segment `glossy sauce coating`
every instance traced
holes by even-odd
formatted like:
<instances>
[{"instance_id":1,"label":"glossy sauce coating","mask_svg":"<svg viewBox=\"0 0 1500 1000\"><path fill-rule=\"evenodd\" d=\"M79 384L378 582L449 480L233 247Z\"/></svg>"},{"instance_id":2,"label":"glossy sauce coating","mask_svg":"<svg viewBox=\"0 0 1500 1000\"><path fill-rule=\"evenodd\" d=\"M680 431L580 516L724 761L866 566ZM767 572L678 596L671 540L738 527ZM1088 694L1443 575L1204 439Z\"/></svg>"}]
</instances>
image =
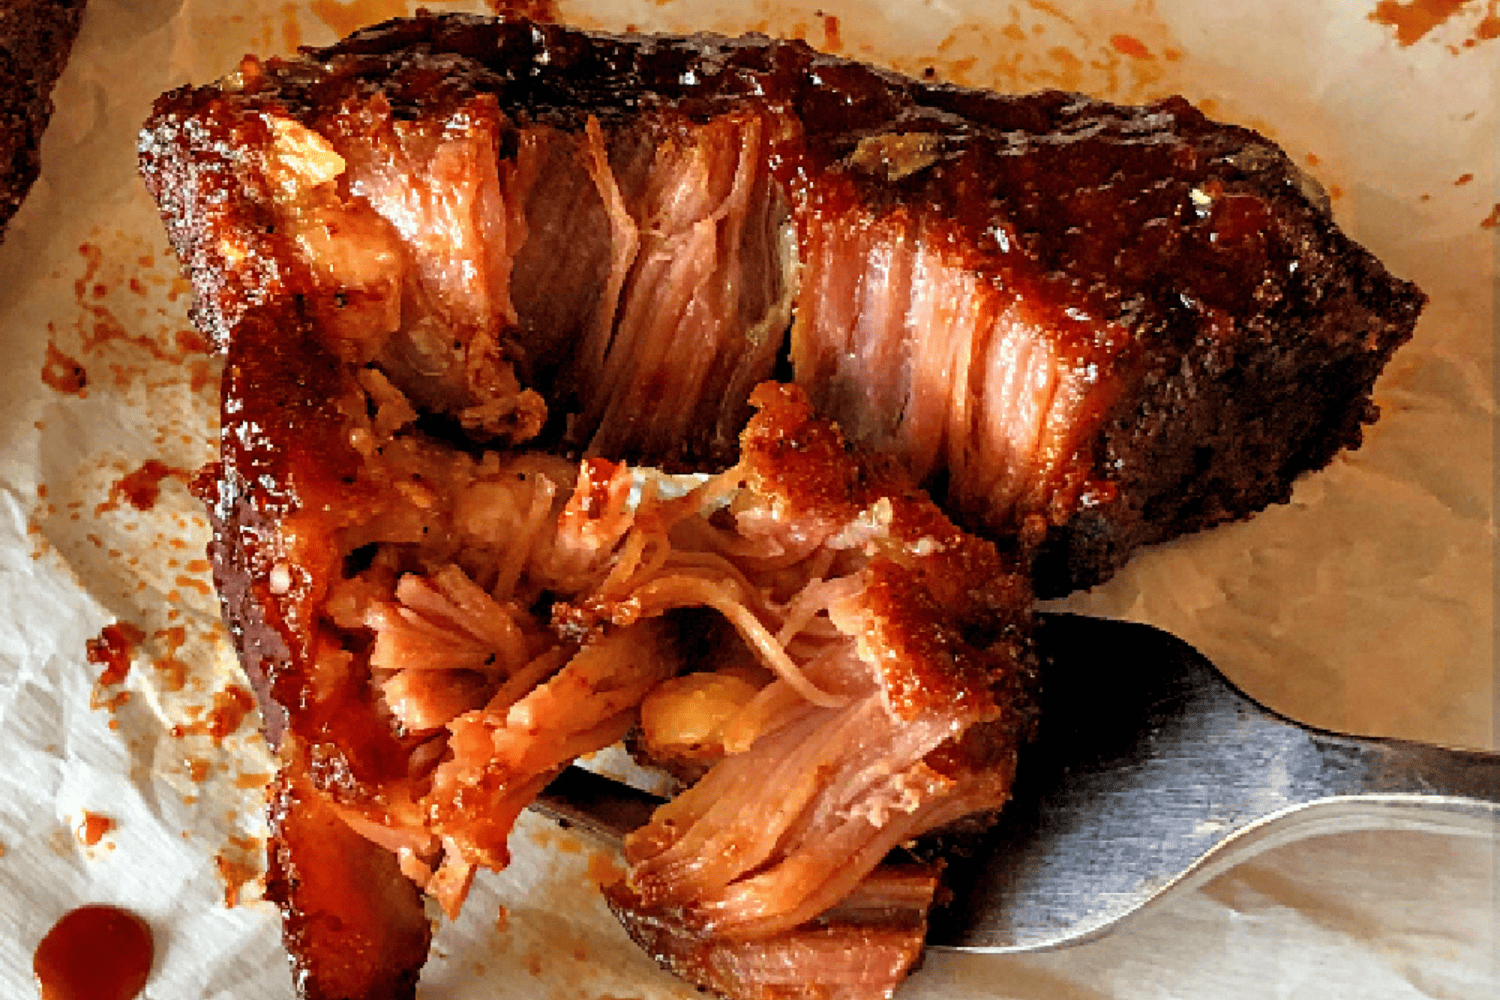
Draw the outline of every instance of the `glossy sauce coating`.
<instances>
[{"instance_id":1,"label":"glossy sauce coating","mask_svg":"<svg viewBox=\"0 0 1500 1000\"><path fill-rule=\"evenodd\" d=\"M154 954L151 930L145 922L127 911L109 905L89 905L72 910L59 920L37 946L33 961L33 971L43 1000L129 1000L140 993L148 979Z\"/></svg>"}]
</instances>

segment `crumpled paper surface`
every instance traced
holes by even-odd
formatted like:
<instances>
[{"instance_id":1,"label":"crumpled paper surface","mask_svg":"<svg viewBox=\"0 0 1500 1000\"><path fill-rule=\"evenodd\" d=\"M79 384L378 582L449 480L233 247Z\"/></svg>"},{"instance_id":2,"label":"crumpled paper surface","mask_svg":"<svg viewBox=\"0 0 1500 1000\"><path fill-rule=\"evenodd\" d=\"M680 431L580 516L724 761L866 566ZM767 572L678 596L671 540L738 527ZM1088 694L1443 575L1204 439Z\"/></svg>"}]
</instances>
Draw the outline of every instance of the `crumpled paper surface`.
<instances>
[{"instance_id":1,"label":"crumpled paper surface","mask_svg":"<svg viewBox=\"0 0 1500 1000\"><path fill-rule=\"evenodd\" d=\"M218 371L190 330L187 295L150 202L135 177L134 135L160 90L219 77L246 52L281 53L414 8L400 0L92 0L44 144L44 174L0 245L0 323L7 363L0 377L0 886L0 995L31 996L30 951L56 918L83 902L115 902L145 917L157 936L149 998L290 998L275 909L257 899L261 788L272 768L251 714L236 726L237 667L221 633L202 552L207 526L183 484L212 453ZM588 26L766 31L958 82L1012 89L1058 86L1131 102L1180 91L1215 115L1266 131L1330 189L1338 220L1400 275L1418 281L1433 298L1412 344L1399 353L1377 388L1384 415L1360 450L1300 484L1289 506L1142 554L1108 585L1063 606L1152 622L1192 642L1259 700L1321 727L1482 748L1496 745L1493 607L1497 122L1497 5L1379 4L1372 0L1269 0L1254 4L944 0L532 2L502 4ZM933 953L905 989L906 998L1472 998L1497 995L1500 839L1375 832L1318 838L1268 853L1088 944L1028 957ZM658 971L624 939L591 887L612 862L572 836L524 816L511 869L480 878L461 921L440 929L421 997L685 998L696 994ZM117 618L144 632L125 683L101 689L84 643ZM86 847L76 832L88 812L114 821L100 843ZM431 9L491 9L493 5L426 2Z\"/></svg>"}]
</instances>

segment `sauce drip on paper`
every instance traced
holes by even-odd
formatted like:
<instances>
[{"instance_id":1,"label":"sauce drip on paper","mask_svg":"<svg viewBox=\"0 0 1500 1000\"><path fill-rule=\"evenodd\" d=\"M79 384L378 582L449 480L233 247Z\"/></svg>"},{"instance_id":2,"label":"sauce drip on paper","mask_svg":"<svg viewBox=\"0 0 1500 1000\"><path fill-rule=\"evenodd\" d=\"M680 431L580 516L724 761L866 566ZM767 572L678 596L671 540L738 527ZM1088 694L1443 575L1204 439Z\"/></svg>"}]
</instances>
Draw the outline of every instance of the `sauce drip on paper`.
<instances>
[{"instance_id":1,"label":"sauce drip on paper","mask_svg":"<svg viewBox=\"0 0 1500 1000\"><path fill-rule=\"evenodd\" d=\"M1397 44L1402 47L1411 46L1464 9L1472 6L1471 0L1411 0L1404 2L1397 0L1381 0L1368 16L1369 20L1395 29ZM1463 42L1463 48L1471 48L1479 43L1500 36L1500 17L1496 0L1488 0L1485 16L1474 27L1474 35ZM1450 45L1449 49L1456 54L1460 49Z\"/></svg>"},{"instance_id":2,"label":"sauce drip on paper","mask_svg":"<svg viewBox=\"0 0 1500 1000\"><path fill-rule=\"evenodd\" d=\"M43 1000L130 1000L141 992L149 976L154 954L151 930L145 922L127 911L108 905L89 905L72 910L57 922L37 946L33 960L33 972Z\"/></svg>"},{"instance_id":3,"label":"sauce drip on paper","mask_svg":"<svg viewBox=\"0 0 1500 1000\"><path fill-rule=\"evenodd\" d=\"M87 372L80 362L59 350L53 342L48 342L46 360L41 372L42 381L59 393L77 395L82 394L88 383Z\"/></svg>"},{"instance_id":4,"label":"sauce drip on paper","mask_svg":"<svg viewBox=\"0 0 1500 1000\"><path fill-rule=\"evenodd\" d=\"M79 842L85 846L91 847L97 845L105 835L115 828L116 824L114 820L105 815L85 810L82 819L76 832Z\"/></svg>"},{"instance_id":5,"label":"sauce drip on paper","mask_svg":"<svg viewBox=\"0 0 1500 1000\"><path fill-rule=\"evenodd\" d=\"M225 689L213 695L213 706L206 719L190 724L172 726L171 735L178 738L190 735L208 735L217 743L238 729L246 716L255 706L254 696L240 685L232 684Z\"/></svg>"},{"instance_id":6,"label":"sauce drip on paper","mask_svg":"<svg viewBox=\"0 0 1500 1000\"><path fill-rule=\"evenodd\" d=\"M233 909L239 902L243 888L261 876L261 863L264 856L264 843L257 838L230 835L225 845L214 857L215 868L224 890L224 906Z\"/></svg>"},{"instance_id":7,"label":"sauce drip on paper","mask_svg":"<svg viewBox=\"0 0 1500 1000\"><path fill-rule=\"evenodd\" d=\"M129 622L120 621L104 627L98 637L88 640L86 647L86 656L89 662L103 667L97 683L102 687L109 687L123 682L128 674L132 657L136 648L145 637L141 630Z\"/></svg>"},{"instance_id":8,"label":"sauce drip on paper","mask_svg":"<svg viewBox=\"0 0 1500 1000\"><path fill-rule=\"evenodd\" d=\"M137 510L146 511L152 510L160 496L163 481L172 476L187 482L191 477L191 471L175 468L155 459L149 459L135 470L123 476L111 487L109 500L98 508L98 512L117 507L121 499Z\"/></svg>"}]
</instances>

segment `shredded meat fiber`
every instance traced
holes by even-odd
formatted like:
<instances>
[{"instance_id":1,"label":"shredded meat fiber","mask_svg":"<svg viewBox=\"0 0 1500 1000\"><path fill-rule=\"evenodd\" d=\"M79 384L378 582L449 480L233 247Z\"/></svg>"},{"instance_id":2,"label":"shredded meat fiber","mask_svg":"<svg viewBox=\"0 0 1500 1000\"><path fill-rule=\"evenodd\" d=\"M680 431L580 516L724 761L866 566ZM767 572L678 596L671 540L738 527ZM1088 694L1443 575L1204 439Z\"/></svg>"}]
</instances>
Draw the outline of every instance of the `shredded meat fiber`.
<instances>
[{"instance_id":1,"label":"shredded meat fiber","mask_svg":"<svg viewBox=\"0 0 1500 1000\"><path fill-rule=\"evenodd\" d=\"M623 739L686 786L626 841L627 874L605 894L629 935L680 976L735 1000L890 997L918 958L939 870L894 863L893 849L926 832L1003 807L1034 716L1031 599L1106 578L1137 546L1255 512L1361 437L1374 377L1413 326L1423 298L1335 229L1320 191L1262 136L1210 122L1180 98L1129 109L1058 92L1011 98L921 83L767 38L604 36L526 21L420 15L284 61L249 58L219 84L165 94L141 137L141 168L195 289L194 319L225 353L220 460L196 479L215 529L210 551L224 611L277 752L267 884L305 1000L411 998L431 940L422 895L456 916L479 869L504 867L515 818L570 761Z\"/></svg>"}]
</instances>

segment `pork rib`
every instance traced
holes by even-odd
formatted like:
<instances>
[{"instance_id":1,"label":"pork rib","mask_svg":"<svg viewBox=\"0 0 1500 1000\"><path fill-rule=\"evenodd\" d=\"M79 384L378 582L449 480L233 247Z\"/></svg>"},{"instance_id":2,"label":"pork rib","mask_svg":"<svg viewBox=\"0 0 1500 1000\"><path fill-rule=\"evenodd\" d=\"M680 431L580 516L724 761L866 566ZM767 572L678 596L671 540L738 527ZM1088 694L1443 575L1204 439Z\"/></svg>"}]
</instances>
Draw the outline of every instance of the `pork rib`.
<instances>
[{"instance_id":1,"label":"pork rib","mask_svg":"<svg viewBox=\"0 0 1500 1000\"><path fill-rule=\"evenodd\" d=\"M413 252L403 305L449 301L440 320L483 333L469 355L503 353L553 405L553 427L572 444L634 460L729 464L751 385L771 375L795 303L790 357L797 381L857 439L898 456L968 527L1037 541L1039 590L1050 595L1107 578L1138 546L1242 516L1287 498L1294 478L1359 443L1375 375L1411 332L1425 298L1336 229L1324 194L1273 144L1251 131L1211 122L1179 98L1133 109L1062 93L1004 96L915 82L789 43L752 38L601 36L527 22L425 17L370 29L302 59L247 64L225 87L178 91L160 104L143 145L147 173L202 131L309 128L349 164L338 185L373 218L343 239L319 235L315 216L297 237L311 255L368 235L382 217ZM419 370L456 369L421 332L432 324L389 315L392 274L347 266L329 277L344 290L335 318L359 310L362 335ZM223 335L245 290L222 286L203 303L206 324ZM412 237L417 230L440 234L452 288ZM483 322L453 310L490 308Z\"/></svg>"},{"instance_id":2,"label":"pork rib","mask_svg":"<svg viewBox=\"0 0 1500 1000\"><path fill-rule=\"evenodd\" d=\"M697 780L630 841L628 878L609 897L632 934L690 979L734 996L887 995L906 973L931 892L904 908L855 906L888 888L885 851L928 828L1003 804L1029 720L1031 584L1050 594L1106 578L1139 545L1255 512L1360 437L1375 375L1411 330L1424 299L1334 228L1318 188L1256 133L1210 122L1179 98L1132 109L1056 92L1014 98L922 83L768 38L603 36L527 21L425 16L386 24L289 60L247 60L219 84L165 94L141 136L141 167L195 290L194 318L226 354L221 459L198 480L214 524L213 563L226 615L282 760L271 842L273 873L311 870L324 826L356 845L340 861L384 886L377 900L344 875L272 881L305 996L338 996L357 978L325 929L347 918L372 945L365 996L409 996L427 943L418 894L390 888L393 871L455 912L477 868L506 864L510 823L556 769L640 725L647 750ZM832 967L817 957L856 940L870 961ZM1001 548L962 532L912 482ZM706 474L682 483L644 466Z\"/></svg>"}]
</instances>

